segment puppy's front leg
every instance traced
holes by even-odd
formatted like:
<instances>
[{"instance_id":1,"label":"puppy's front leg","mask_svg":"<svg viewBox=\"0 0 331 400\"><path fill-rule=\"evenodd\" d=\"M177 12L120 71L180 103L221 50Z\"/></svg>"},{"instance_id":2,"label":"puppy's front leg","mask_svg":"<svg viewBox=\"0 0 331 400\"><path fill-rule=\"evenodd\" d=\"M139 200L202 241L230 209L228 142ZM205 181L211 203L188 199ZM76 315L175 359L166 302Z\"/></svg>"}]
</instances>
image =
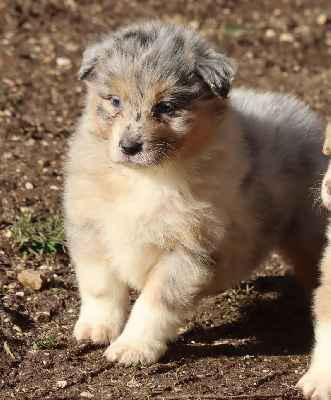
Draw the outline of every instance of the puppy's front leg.
<instances>
[{"instance_id":1,"label":"puppy's front leg","mask_svg":"<svg viewBox=\"0 0 331 400\"><path fill-rule=\"evenodd\" d=\"M331 400L331 305L331 245L330 242L326 248L321 265L322 278L320 287L316 291L315 295L314 310L316 320L315 323L315 344L312 356L311 366L306 374L298 382L297 386L303 390L304 395L317 400ZM331 232L329 229L329 242Z\"/></svg>"},{"instance_id":2,"label":"puppy's front leg","mask_svg":"<svg viewBox=\"0 0 331 400\"><path fill-rule=\"evenodd\" d=\"M116 341L107 348L105 355L111 361L117 361L126 365L142 363L149 365L155 362L165 353L168 342L175 339L178 334L178 329L185 320L186 316L193 310L199 295L210 278L210 274L207 267L201 264L197 259L190 255L179 254L174 251L165 256L157 267L152 271L142 292L134 306L124 331Z\"/></svg>"},{"instance_id":3,"label":"puppy's front leg","mask_svg":"<svg viewBox=\"0 0 331 400\"><path fill-rule=\"evenodd\" d=\"M79 317L74 329L74 335L77 340L90 339L95 343L104 344L108 344L115 340L121 333L125 323L129 302L129 297L128 288L110 269L107 261L92 253L87 254L81 251L74 258L80 294L82 303Z\"/></svg>"}]
</instances>

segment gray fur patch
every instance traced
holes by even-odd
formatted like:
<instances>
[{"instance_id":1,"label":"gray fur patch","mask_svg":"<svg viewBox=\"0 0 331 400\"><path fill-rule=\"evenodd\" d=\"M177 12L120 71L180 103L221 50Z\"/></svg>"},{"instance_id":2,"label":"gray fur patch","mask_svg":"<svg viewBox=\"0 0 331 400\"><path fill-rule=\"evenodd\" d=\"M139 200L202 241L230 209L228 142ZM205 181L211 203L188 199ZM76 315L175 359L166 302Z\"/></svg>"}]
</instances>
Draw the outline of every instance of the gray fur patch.
<instances>
[{"instance_id":1,"label":"gray fur patch","mask_svg":"<svg viewBox=\"0 0 331 400\"><path fill-rule=\"evenodd\" d=\"M99 103L96 110L97 115L103 119L107 121L108 120L112 117L111 113L107 110L105 109L101 103Z\"/></svg>"},{"instance_id":2,"label":"gray fur patch","mask_svg":"<svg viewBox=\"0 0 331 400\"><path fill-rule=\"evenodd\" d=\"M193 270L190 266L183 265L182 268L170 268L167 270L161 286L160 299L163 305L170 309L185 308L194 302L204 289L206 281L209 279L210 273L215 265L215 261L212 257L205 254L192 253L187 249L185 249L186 256L184 256L184 260L188 256L192 265L196 266Z\"/></svg>"},{"instance_id":3,"label":"gray fur patch","mask_svg":"<svg viewBox=\"0 0 331 400\"><path fill-rule=\"evenodd\" d=\"M279 234L283 227L282 212L277 209L277 205L273 200L272 194L270 194L265 191L264 193L259 193L255 199L254 203L253 210L260 221L260 227L259 232L264 236L275 236Z\"/></svg>"},{"instance_id":4,"label":"gray fur patch","mask_svg":"<svg viewBox=\"0 0 331 400\"><path fill-rule=\"evenodd\" d=\"M104 37L88 47L84 53L83 61L79 75L80 79L97 80L111 76L116 76L124 81L135 80L131 82L143 95L147 81L151 85L168 80L174 83L179 94L178 101L184 103L189 99L198 97L208 89L215 95L223 98L227 96L235 70L233 60L220 53L216 52L211 44L194 30L175 24L151 21L119 30L110 35ZM96 68L99 73L93 73Z\"/></svg>"}]
</instances>

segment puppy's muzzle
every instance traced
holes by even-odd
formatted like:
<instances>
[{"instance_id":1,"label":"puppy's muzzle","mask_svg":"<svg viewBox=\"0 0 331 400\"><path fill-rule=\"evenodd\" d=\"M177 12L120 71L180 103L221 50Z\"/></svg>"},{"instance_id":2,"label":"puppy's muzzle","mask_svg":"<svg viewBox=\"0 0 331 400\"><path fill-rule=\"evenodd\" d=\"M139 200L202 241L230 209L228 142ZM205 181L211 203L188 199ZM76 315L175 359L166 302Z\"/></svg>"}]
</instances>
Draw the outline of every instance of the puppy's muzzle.
<instances>
[{"instance_id":1,"label":"puppy's muzzle","mask_svg":"<svg viewBox=\"0 0 331 400\"><path fill-rule=\"evenodd\" d=\"M139 142L134 141L130 141L120 140L119 142L119 146L124 154L132 156L140 152L142 148L142 144Z\"/></svg>"}]
</instances>

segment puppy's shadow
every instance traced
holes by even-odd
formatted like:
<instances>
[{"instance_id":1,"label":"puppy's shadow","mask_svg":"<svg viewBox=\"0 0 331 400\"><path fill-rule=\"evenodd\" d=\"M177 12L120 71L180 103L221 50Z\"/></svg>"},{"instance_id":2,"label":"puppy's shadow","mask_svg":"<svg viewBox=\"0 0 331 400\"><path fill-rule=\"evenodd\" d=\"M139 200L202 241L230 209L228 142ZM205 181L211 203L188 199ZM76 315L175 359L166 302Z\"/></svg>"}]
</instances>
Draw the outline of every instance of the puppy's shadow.
<instances>
[{"instance_id":1,"label":"puppy's shadow","mask_svg":"<svg viewBox=\"0 0 331 400\"><path fill-rule=\"evenodd\" d=\"M204 358L212 356L275 355L305 354L310 351L313 341L313 330L310 310L302 290L293 276L268 276L258 278L251 283L254 287L254 296L250 296L242 301L237 302L238 309L231 322L220 322L216 326L206 327L200 322L195 323L191 330L182 335L177 343L173 344L168 354L172 354L172 359L178 359L190 357L197 358Z\"/></svg>"}]
</instances>

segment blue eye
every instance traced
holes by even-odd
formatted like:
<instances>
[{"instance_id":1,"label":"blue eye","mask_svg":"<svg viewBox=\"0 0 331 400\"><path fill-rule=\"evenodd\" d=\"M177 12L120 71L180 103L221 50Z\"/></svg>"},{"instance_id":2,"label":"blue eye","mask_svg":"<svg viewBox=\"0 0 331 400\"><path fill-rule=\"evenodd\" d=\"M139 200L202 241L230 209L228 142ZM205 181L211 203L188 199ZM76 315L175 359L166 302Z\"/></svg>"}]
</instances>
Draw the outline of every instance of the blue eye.
<instances>
[{"instance_id":1,"label":"blue eye","mask_svg":"<svg viewBox=\"0 0 331 400\"><path fill-rule=\"evenodd\" d=\"M122 103L120 99L116 96L112 96L111 99L111 101L114 107L119 108L123 107L122 106Z\"/></svg>"}]
</instances>

